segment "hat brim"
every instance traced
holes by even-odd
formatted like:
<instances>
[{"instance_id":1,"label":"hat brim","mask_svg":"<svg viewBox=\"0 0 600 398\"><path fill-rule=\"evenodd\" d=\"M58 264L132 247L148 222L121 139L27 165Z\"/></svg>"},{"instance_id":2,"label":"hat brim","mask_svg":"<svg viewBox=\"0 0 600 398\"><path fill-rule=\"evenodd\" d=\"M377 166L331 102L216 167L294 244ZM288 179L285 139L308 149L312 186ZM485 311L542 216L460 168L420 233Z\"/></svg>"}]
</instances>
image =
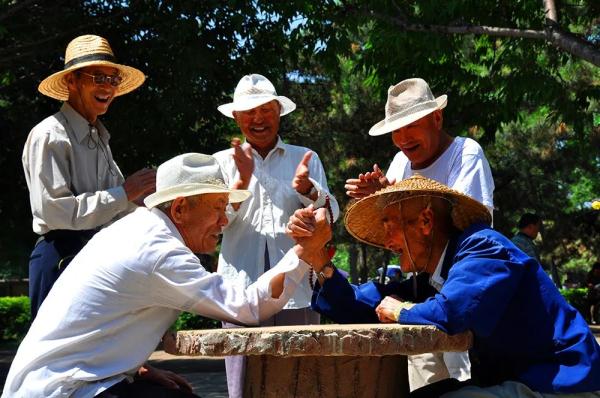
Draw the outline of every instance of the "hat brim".
<instances>
[{"instance_id":1,"label":"hat brim","mask_svg":"<svg viewBox=\"0 0 600 398\"><path fill-rule=\"evenodd\" d=\"M284 96L265 95L258 97L245 99L241 101L228 103L221 105L217 108L222 114L230 118L234 118L233 111L247 111L274 100L276 100L281 104L280 116L284 116L290 113L296 109L296 104L288 98Z\"/></svg>"},{"instance_id":2,"label":"hat brim","mask_svg":"<svg viewBox=\"0 0 600 398\"><path fill-rule=\"evenodd\" d=\"M147 208L152 208L162 203L176 199L178 197L185 197L203 194L216 193L225 193L229 194L228 203L237 203L242 202L247 199L252 195L250 191L242 190L232 189L211 184L186 184L176 185L164 190L156 192L148 196L143 200Z\"/></svg>"},{"instance_id":3,"label":"hat brim","mask_svg":"<svg viewBox=\"0 0 600 398\"><path fill-rule=\"evenodd\" d=\"M79 63L68 68L50 75L41 82L38 87L39 92L47 96L58 100L65 101L69 98L69 93L65 76L70 73L82 68L96 65L116 68L123 79L121 83L116 89L115 96L120 96L128 93L134 90L143 84L145 80L145 74L137 69L132 67L108 61L99 60L85 62Z\"/></svg>"},{"instance_id":4,"label":"hat brim","mask_svg":"<svg viewBox=\"0 0 600 398\"><path fill-rule=\"evenodd\" d=\"M443 197L452 203L451 215L454 226L461 231L476 222L491 224L491 216L488 209L482 204L468 196L435 181L419 176L415 176L385 188L371 195L350 204L346 212L344 220L346 229L353 237L362 242L385 249L385 234L383 222L383 209L377 202L384 195L395 195L394 199L403 200L413 197L428 196Z\"/></svg>"},{"instance_id":5,"label":"hat brim","mask_svg":"<svg viewBox=\"0 0 600 398\"><path fill-rule=\"evenodd\" d=\"M373 125L369 131L369 136L379 136L396 130L410 124L423 117L437 110L445 108L447 104L447 95L442 95L435 99L437 106L417 112L411 114L397 119L391 122L387 122L385 119Z\"/></svg>"}]
</instances>

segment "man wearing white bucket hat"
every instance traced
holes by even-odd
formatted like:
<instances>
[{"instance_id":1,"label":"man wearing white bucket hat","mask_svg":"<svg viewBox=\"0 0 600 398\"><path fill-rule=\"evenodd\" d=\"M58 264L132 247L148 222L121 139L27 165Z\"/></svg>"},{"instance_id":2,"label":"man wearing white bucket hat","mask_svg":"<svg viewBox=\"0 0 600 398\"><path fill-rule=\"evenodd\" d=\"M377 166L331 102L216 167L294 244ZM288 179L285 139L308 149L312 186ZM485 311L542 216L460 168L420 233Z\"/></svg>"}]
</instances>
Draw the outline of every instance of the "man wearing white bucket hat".
<instances>
[{"instance_id":1,"label":"man wearing white bucket hat","mask_svg":"<svg viewBox=\"0 0 600 398\"><path fill-rule=\"evenodd\" d=\"M447 104L447 95L434 97L426 81L419 78L410 78L403 81L389 88L385 112L385 119L374 125L368 135L377 136L392 132L392 141L400 150L391 163L385 176L376 164L373 171L361 174L355 179L348 179L345 187L349 196L356 198L362 198L396 181L403 180L417 174L433 179L468 195L486 206L493 215L493 196L494 184L489 164L479 144L470 138L452 137L443 129L443 110ZM439 353L414 356L409 357L411 389L448 377L467 379L470 373L467 353ZM439 290L444 282L437 270L429 279L430 285Z\"/></svg>"},{"instance_id":2,"label":"man wearing white bucket hat","mask_svg":"<svg viewBox=\"0 0 600 398\"><path fill-rule=\"evenodd\" d=\"M143 169L124 179L114 160L108 143L110 136L98 117L106 113L114 98L134 90L144 82L145 75L135 68L117 63L109 43L102 37L90 35L76 37L66 48L64 69L49 76L40 83L39 90L42 94L64 102L59 112L45 119L31 130L24 147L22 160L29 192L33 219L33 231L41 236L32 252L29 268L29 291L33 319L55 281L71 259L100 227L135 208L133 203L154 190L155 172L149 169Z\"/></svg>"},{"instance_id":3,"label":"man wearing white bucket hat","mask_svg":"<svg viewBox=\"0 0 600 398\"><path fill-rule=\"evenodd\" d=\"M277 263L294 243L285 233L285 225L295 210L311 204L316 207L329 206L335 221L339 212L338 203L329 191L324 170L317 154L307 148L284 143L278 135L280 118L294 110L296 106L289 98L277 94L274 86L267 78L259 74L251 74L241 78L235 90L232 102L219 106L218 110L227 117L234 119L247 141L242 145L239 139L234 139L232 143L233 148L219 152L214 155L222 167L226 182L231 187L246 189L252 192L253 197L239 206L231 208L229 213L230 225L224 230L217 272L228 278L241 280L247 285L254 281L273 264ZM290 300L283 311L261 325L319 324L319 315L310 309L311 288L307 277ZM244 356L226 357L226 364L229 394L230 398L241 397L243 389Z\"/></svg>"},{"instance_id":4,"label":"man wearing white bucket hat","mask_svg":"<svg viewBox=\"0 0 600 398\"><path fill-rule=\"evenodd\" d=\"M220 167L212 156L194 153L177 156L158 167L156 192L145 199L146 208L140 208L97 233L73 260L55 284L21 345L11 366L2 397L74 396L141 397L190 397L190 387L183 379L171 373L145 367L138 371L153 351L168 328L184 310L212 318L253 325L279 311L304 279L311 266L318 272L328 260L323 248L332 235L324 215L317 226L314 239L306 240L290 249L279 263L247 287L224 280L220 275L205 270L195 253L209 253L215 250L222 228L227 225L226 208L229 203L241 203L250 197L249 191L229 189L223 181ZM160 385L178 389L167 393Z\"/></svg>"}]
</instances>

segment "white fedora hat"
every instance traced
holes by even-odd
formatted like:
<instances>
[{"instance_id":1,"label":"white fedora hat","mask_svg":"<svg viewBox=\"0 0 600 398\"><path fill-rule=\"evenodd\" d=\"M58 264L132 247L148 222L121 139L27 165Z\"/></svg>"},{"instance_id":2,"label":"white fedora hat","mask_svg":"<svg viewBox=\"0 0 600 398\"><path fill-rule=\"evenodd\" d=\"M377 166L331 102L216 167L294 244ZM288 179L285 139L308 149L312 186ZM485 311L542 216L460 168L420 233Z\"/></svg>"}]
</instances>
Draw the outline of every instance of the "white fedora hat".
<instances>
[{"instance_id":1,"label":"white fedora hat","mask_svg":"<svg viewBox=\"0 0 600 398\"><path fill-rule=\"evenodd\" d=\"M284 96L278 96L272 83L265 77L259 74L250 74L241 78L235 90L233 98L233 102L219 106L218 110L227 117L233 118L233 111L244 111L249 110L269 102L273 100L277 100L281 106L280 116L284 116L296 109L296 104L288 98Z\"/></svg>"},{"instance_id":2,"label":"white fedora hat","mask_svg":"<svg viewBox=\"0 0 600 398\"><path fill-rule=\"evenodd\" d=\"M64 69L49 76L39 84L38 89L41 93L52 98L64 101L68 99L69 93L65 79L66 75L78 69L96 65L112 67L119 71L119 76L123 79L116 89L115 96L119 96L130 92L142 85L145 79L145 75L139 70L132 67L117 63L113 52L107 40L99 36L93 35L83 35L74 39L68 44L65 55L65 62Z\"/></svg>"},{"instance_id":3,"label":"white fedora hat","mask_svg":"<svg viewBox=\"0 0 600 398\"><path fill-rule=\"evenodd\" d=\"M391 132L407 125L433 112L438 109L443 109L447 104L447 95L443 95L436 98L433 95L426 81L419 78L413 78L404 80L388 89L388 97L385 109L385 119L374 125L369 131L369 135L374 136L382 135Z\"/></svg>"},{"instance_id":4,"label":"white fedora hat","mask_svg":"<svg viewBox=\"0 0 600 398\"><path fill-rule=\"evenodd\" d=\"M229 193L229 203L242 202L251 196L250 191L231 189L224 183L221 170L215 158L209 155L197 153L187 153L175 157L165 162L158 167L156 178L156 192L143 199L146 207L151 208L162 203L182 197L211 193Z\"/></svg>"}]
</instances>

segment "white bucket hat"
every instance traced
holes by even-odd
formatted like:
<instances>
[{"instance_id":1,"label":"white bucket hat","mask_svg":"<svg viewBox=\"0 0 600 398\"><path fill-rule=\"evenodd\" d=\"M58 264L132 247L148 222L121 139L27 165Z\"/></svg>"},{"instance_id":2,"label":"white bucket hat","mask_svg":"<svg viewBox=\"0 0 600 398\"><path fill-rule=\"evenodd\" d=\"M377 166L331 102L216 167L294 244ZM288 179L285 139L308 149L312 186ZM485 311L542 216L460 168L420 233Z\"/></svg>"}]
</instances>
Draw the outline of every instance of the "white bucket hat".
<instances>
[{"instance_id":1,"label":"white bucket hat","mask_svg":"<svg viewBox=\"0 0 600 398\"><path fill-rule=\"evenodd\" d=\"M388 89L388 97L385 109L385 119L374 125L369 131L369 135L374 136L382 135L391 132L407 125L439 109L443 109L447 104L447 95L443 95L436 98L435 99L426 81L419 78L412 78L404 80Z\"/></svg>"},{"instance_id":2,"label":"white bucket hat","mask_svg":"<svg viewBox=\"0 0 600 398\"><path fill-rule=\"evenodd\" d=\"M219 106L218 110L227 117L233 118L233 111L244 111L249 110L269 102L276 99L281 105L280 117L290 113L296 109L296 104L288 98L284 96L278 96L272 83L265 77L259 74L250 74L241 78L235 90L233 98L233 102Z\"/></svg>"},{"instance_id":3,"label":"white bucket hat","mask_svg":"<svg viewBox=\"0 0 600 398\"><path fill-rule=\"evenodd\" d=\"M248 190L236 190L228 188L223 179L221 170L215 158L209 155L197 153L187 153L175 157L165 162L158 167L156 178L156 192L143 199L146 207L151 208L163 203L177 198L210 193L229 193L229 203L241 202L252 196Z\"/></svg>"}]
</instances>

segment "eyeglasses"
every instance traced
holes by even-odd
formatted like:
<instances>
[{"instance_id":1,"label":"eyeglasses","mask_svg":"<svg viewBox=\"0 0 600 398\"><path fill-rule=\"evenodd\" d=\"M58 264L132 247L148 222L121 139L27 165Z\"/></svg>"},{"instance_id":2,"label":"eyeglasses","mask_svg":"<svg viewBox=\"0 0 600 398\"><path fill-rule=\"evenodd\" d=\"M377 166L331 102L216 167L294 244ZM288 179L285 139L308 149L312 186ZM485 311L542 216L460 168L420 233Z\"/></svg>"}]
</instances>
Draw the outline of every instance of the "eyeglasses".
<instances>
[{"instance_id":1,"label":"eyeglasses","mask_svg":"<svg viewBox=\"0 0 600 398\"><path fill-rule=\"evenodd\" d=\"M107 83L115 87L119 86L122 83L123 79L121 76L117 75L110 75L100 74L94 75L83 72L79 72L77 73L82 74L91 77L95 85L102 85L106 83Z\"/></svg>"}]
</instances>

